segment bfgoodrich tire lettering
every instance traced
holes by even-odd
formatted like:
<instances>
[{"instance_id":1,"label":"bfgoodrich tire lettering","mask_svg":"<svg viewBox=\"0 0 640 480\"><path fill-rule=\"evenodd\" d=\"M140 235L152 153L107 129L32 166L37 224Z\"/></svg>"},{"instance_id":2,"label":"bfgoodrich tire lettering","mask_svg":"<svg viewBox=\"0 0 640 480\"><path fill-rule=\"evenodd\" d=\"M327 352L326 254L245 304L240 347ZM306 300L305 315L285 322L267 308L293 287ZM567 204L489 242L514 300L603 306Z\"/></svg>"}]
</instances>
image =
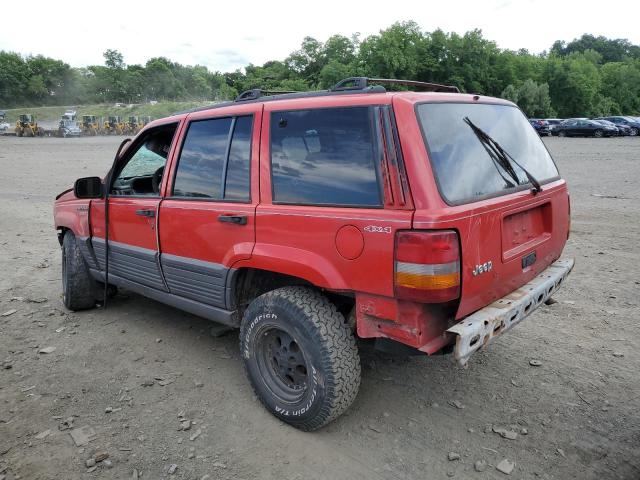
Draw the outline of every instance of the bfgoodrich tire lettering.
<instances>
[{"instance_id":1,"label":"bfgoodrich tire lettering","mask_svg":"<svg viewBox=\"0 0 640 480\"><path fill-rule=\"evenodd\" d=\"M356 398L360 382L360 362L354 338L343 317L329 301L317 291L304 287L285 287L267 293L255 299L246 311L241 325L240 346L247 374L256 394L267 409L278 418L300 429L308 431L322 427L343 413Z\"/></svg>"},{"instance_id":2,"label":"bfgoodrich tire lettering","mask_svg":"<svg viewBox=\"0 0 640 480\"><path fill-rule=\"evenodd\" d=\"M77 245L75 237L71 231L67 231L64 236L62 248L62 273L63 295L63 302L66 307L72 311L87 309L94 307L96 302L94 290L96 282L90 275L86 264L79 248Z\"/></svg>"}]
</instances>

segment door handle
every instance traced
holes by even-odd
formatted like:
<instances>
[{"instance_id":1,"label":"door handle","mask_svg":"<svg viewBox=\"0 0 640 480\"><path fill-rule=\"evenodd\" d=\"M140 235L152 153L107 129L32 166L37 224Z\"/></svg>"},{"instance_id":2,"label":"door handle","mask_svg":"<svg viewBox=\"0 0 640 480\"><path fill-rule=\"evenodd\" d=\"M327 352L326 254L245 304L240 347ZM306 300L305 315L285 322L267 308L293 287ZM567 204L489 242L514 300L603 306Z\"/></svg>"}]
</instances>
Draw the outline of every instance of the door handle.
<instances>
[{"instance_id":1,"label":"door handle","mask_svg":"<svg viewBox=\"0 0 640 480\"><path fill-rule=\"evenodd\" d=\"M140 210L136 210L136 215L153 218L156 214L155 210L145 209L138 209Z\"/></svg>"},{"instance_id":2,"label":"door handle","mask_svg":"<svg viewBox=\"0 0 640 480\"><path fill-rule=\"evenodd\" d=\"M218 216L218 221L226 223L231 223L239 225L246 225L247 223L247 216L241 215L227 215L223 214Z\"/></svg>"}]
</instances>

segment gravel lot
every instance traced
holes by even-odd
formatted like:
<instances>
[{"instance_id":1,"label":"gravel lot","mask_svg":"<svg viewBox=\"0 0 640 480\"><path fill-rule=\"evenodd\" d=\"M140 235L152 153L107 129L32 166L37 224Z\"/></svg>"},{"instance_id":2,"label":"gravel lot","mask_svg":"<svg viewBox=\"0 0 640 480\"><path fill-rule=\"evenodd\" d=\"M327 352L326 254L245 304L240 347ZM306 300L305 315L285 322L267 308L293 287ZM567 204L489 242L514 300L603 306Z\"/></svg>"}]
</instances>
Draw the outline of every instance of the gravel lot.
<instances>
[{"instance_id":1,"label":"gravel lot","mask_svg":"<svg viewBox=\"0 0 640 480\"><path fill-rule=\"evenodd\" d=\"M566 253L576 257L576 269L552 306L545 307L473 359L469 368L462 371L445 356L400 358L363 350L363 381L358 399L348 413L318 433L301 433L279 422L262 408L245 378L234 332L217 339L209 335L209 322L132 294L122 293L107 308L74 314L64 310L60 297L60 252L52 222L52 199L78 177L105 173L120 139L111 137L73 139L0 137L0 313L16 311L0 318L0 392L0 479L39 479L130 478L155 479L167 477L189 479L505 479L640 479L640 367L639 336L640 246L640 138L600 139L544 139L570 185L573 212L572 231ZM94 439L84 447L76 447L63 421L94 429ZM110 456L93 470L84 463L99 450ZM516 464L509 478L495 468L504 458ZM179 431L181 418L194 422L188 431ZM50 354L38 354L44 347L56 347Z\"/></svg>"}]
</instances>

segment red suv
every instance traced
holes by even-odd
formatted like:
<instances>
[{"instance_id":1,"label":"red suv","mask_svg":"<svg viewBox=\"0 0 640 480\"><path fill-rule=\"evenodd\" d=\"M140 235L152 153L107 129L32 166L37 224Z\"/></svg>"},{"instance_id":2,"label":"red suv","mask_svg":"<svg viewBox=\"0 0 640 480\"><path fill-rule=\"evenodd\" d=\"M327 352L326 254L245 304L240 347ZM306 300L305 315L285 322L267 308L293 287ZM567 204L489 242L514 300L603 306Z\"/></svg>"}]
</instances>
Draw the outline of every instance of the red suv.
<instances>
[{"instance_id":1,"label":"red suv","mask_svg":"<svg viewBox=\"0 0 640 480\"><path fill-rule=\"evenodd\" d=\"M243 93L236 100L150 122L127 146L123 143L107 176L78 179L74 188L57 196L54 212L62 250L64 304L71 310L90 308L118 286L240 330L240 347L250 382L266 408L282 420L304 430L318 429L344 412L354 400L360 383L360 365L355 336L404 345L423 353L450 352L464 366L474 352L530 314L556 291L573 267L573 259L560 259L571 226L568 189L546 148L521 111L510 101L461 93L454 87L416 82L358 78L346 79L327 91L270 95L257 89ZM427 92L386 91L381 82L418 86Z\"/></svg>"}]
</instances>

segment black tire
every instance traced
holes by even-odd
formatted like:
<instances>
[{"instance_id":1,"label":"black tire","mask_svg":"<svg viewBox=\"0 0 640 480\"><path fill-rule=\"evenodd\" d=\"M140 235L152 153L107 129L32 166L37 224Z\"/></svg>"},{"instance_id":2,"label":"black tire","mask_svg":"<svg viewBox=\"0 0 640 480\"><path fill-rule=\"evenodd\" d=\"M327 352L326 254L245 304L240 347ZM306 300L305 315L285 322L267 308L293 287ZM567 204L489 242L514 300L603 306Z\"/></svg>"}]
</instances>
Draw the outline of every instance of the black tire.
<instances>
[{"instance_id":1,"label":"black tire","mask_svg":"<svg viewBox=\"0 0 640 480\"><path fill-rule=\"evenodd\" d=\"M268 411L281 420L303 431L315 430L327 424L342 414L353 402L359 389L361 368L355 340L344 318L330 302L317 291L306 287L283 287L262 295L253 301L244 314L240 334L240 346L247 374L255 392Z\"/></svg>"},{"instance_id":2,"label":"black tire","mask_svg":"<svg viewBox=\"0 0 640 480\"><path fill-rule=\"evenodd\" d=\"M559 133L558 131L558 136L561 137L566 137L566 132L562 131L560 131Z\"/></svg>"},{"instance_id":3,"label":"black tire","mask_svg":"<svg viewBox=\"0 0 640 480\"><path fill-rule=\"evenodd\" d=\"M633 127L632 127L629 132L629 135L632 136L637 136L639 131L637 128Z\"/></svg>"},{"instance_id":4,"label":"black tire","mask_svg":"<svg viewBox=\"0 0 640 480\"><path fill-rule=\"evenodd\" d=\"M62 248L62 270L63 304L70 310L74 311L88 309L94 307L96 302L95 294L96 288L96 282L90 275L86 263L76 242L76 238L71 231L67 231L64 236Z\"/></svg>"},{"instance_id":5,"label":"black tire","mask_svg":"<svg viewBox=\"0 0 640 480\"><path fill-rule=\"evenodd\" d=\"M599 138L603 137L603 131L598 129L599 130L595 130L594 135L595 137Z\"/></svg>"}]
</instances>

